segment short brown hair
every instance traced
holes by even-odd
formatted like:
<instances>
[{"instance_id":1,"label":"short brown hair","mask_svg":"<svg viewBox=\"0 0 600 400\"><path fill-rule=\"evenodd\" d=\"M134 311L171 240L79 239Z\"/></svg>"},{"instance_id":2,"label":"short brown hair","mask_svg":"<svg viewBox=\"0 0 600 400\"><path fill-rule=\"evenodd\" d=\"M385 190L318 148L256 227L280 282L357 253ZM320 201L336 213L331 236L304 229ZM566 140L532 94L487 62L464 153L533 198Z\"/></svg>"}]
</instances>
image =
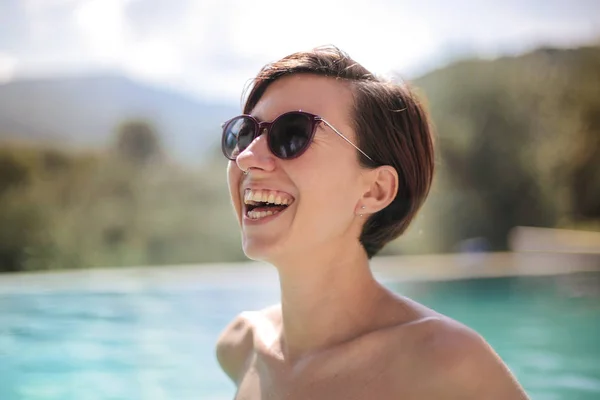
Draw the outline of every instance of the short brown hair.
<instances>
[{"instance_id":1,"label":"short brown hair","mask_svg":"<svg viewBox=\"0 0 600 400\"><path fill-rule=\"evenodd\" d=\"M243 109L244 113L250 114L270 84L282 77L300 73L308 73L335 78L349 83L354 96L353 126L357 136L357 146L370 155L373 161L356 151L362 167L373 168L383 165L389 165L395 168L399 177L399 187L396 197L387 207L372 215L365 224L359 240L371 259L385 244L401 235L406 229L427 197L433 177L434 163L433 139L428 114L411 89L405 84L399 85L376 77L336 47L328 46L314 49L307 52L298 52L263 67L254 80Z\"/></svg>"}]
</instances>

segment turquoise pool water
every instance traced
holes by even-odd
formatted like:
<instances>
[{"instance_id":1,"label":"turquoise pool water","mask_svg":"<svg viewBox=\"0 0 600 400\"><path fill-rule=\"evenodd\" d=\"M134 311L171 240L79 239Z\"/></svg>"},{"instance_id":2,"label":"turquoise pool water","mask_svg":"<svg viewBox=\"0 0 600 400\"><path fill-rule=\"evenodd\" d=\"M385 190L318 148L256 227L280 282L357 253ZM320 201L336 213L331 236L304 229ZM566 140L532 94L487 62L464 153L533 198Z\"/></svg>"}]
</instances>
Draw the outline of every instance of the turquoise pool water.
<instances>
[{"instance_id":1,"label":"turquoise pool water","mask_svg":"<svg viewBox=\"0 0 600 400\"><path fill-rule=\"evenodd\" d=\"M217 366L213 348L217 335L233 316L244 309L256 309L278 301L277 283L272 279L264 283L230 284L230 277L209 282L188 282L184 285L154 285L119 289L66 288L36 292L35 288L20 285L0 292L0 400L72 399L77 400L112 399L198 399L209 400L232 399L234 388ZM559 277L501 278L429 283L385 283L390 287L473 327L485 336L510 366L533 399L600 399L600 273L588 273ZM119 272L115 271L114 280L119 283Z\"/></svg>"}]
</instances>

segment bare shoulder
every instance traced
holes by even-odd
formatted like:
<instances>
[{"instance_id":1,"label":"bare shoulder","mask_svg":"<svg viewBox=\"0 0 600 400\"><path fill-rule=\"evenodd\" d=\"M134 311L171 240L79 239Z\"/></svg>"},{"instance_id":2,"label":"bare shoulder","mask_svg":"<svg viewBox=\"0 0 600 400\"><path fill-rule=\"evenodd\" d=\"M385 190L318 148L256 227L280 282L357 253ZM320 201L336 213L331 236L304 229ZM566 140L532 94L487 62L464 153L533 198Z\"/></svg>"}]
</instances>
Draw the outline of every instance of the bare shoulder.
<instances>
[{"instance_id":1,"label":"bare shoulder","mask_svg":"<svg viewBox=\"0 0 600 400\"><path fill-rule=\"evenodd\" d=\"M231 321L224 329L221 333L217 341L216 348L216 354L218 362L225 373L237 384L239 380L242 376L247 363L253 353L255 345L255 330L257 323L266 318L273 319L277 317L277 310L280 310L279 306L272 306L259 311L250 311L242 312Z\"/></svg>"},{"instance_id":2,"label":"bare shoulder","mask_svg":"<svg viewBox=\"0 0 600 400\"><path fill-rule=\"evenodd\" d=\"M527 399L527 396L508 368L482 336L468 327L456 321L444 316L434 316L415 322L414 355L419 357L418 367L427 378L427 384L422 387L430 398L444 399Z\"/></svg>"},{"instance_id":3,"label":"bare shoulder","mask_svg":"<svg viewBox=\"0 0 600 400\"><path fill-rule=\"evenodd\" d=\"M216 348L216 355L219 363L224 371L236 384L247 361L251 354L253 347L252 312L243 312L234 318L224 329L221 333L217 341Z\"/></svg>"}]
</instances>

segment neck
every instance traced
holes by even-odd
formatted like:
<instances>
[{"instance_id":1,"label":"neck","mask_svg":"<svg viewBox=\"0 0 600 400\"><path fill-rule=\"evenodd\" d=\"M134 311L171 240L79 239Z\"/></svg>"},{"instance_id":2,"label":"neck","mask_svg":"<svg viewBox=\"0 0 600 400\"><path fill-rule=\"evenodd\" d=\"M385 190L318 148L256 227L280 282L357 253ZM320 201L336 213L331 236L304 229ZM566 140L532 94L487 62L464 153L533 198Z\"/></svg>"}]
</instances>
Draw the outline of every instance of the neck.
<instances>
[{"instance_id":1,"label":"neck","mask_svg":"<svg viewBox=\"0 0 600 400\"><path fill-rule=\"evenodd\" d=\"M311 352L332 347L357 337L371 329L375 323L374 318L378 315L375 311L381 303L387 291L374 279L370 269L367 256L358 242L350 249L346 246L337 248L342 250L321 252L313 257L293 257L294 261L277 264L280 280L283 329L282 333L283 351L286 358L292 362Z\"/></svg>"}]
</instances>

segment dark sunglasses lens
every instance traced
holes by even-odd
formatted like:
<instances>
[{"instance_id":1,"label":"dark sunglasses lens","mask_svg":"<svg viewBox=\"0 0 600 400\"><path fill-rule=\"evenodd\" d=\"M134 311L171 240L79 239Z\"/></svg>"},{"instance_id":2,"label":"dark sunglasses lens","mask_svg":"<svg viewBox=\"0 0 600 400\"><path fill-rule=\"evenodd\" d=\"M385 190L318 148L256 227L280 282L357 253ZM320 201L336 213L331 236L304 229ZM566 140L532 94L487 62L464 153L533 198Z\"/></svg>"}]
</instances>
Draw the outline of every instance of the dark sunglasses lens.
<instances>
[{"instance_id":1,"label":"dark sunglasses lens","mask_svg":"<svg viewBox=\"0 0 600 400\"><path fill-rule=\"evenodd\" d=\"M234 159L249 146L253 139L256 127L255 123L250 118L244 117L237 117L225 125L223 132L223 136L222 145L224 154L230 159Z\"/></svg>"},{"instance_id":2,"label":"dark sunglasses lens","mask_svg":"<svg viewBox=\"0 0 600 400\"><path fill-rule=\"evenodd\" d=\"M271 151L278 157L284 159L294 158L303 152L307 148L310 143L312 132L312 121L310 117L306 115L298 113L289 113L278 118L273 124L270 131L269 144Z\"/></svg>"}]
</instances>

